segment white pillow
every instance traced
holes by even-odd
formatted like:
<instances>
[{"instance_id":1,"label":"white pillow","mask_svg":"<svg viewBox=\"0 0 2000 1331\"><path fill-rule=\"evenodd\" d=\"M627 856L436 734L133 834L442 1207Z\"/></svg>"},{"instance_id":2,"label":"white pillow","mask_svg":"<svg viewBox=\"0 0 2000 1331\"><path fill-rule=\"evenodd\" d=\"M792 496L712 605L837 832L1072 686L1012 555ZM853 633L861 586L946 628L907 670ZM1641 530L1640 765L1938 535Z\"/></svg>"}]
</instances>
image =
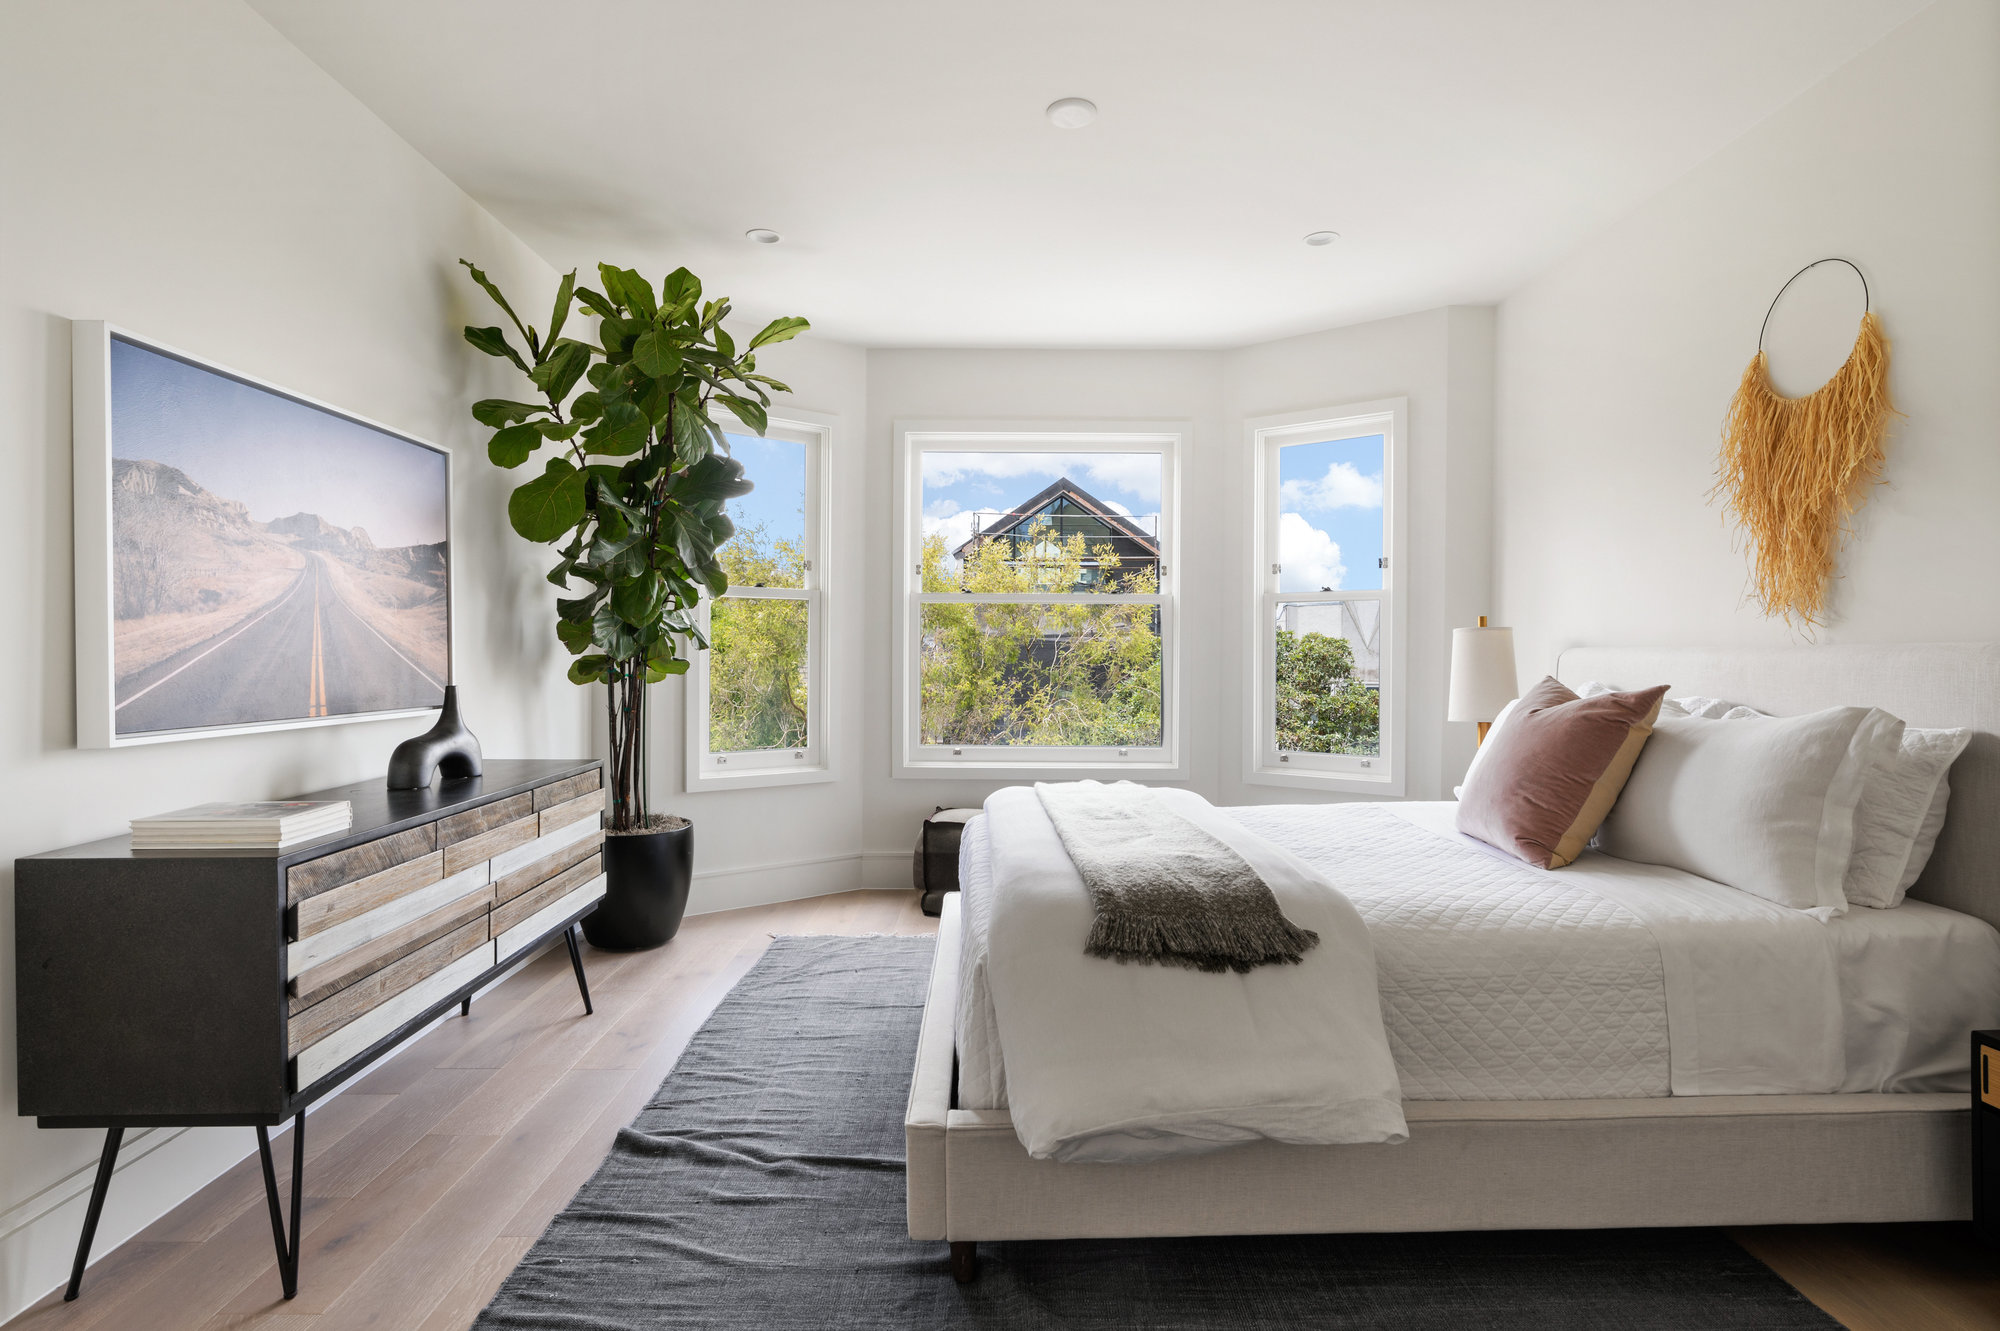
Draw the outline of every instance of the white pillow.
<instances>
[{"instance_id":1,"label":"white pillow","mask_svg":"<svg viewBox=\"0 0 2000 1331\"><path fill-rule=\"evenodd\" d=\"M1928 863L1945 819L1949 796L1948 770L1971 741L1970 728L1906 728L1895 762L1872 778L1864 794L1862 816L1858 825L1855 864L1850 866L1849 900L1877 908L1897 907ZM1857 886L1854 880L1865 853L1871 857L1872 875Z\"/></svg>"},{"instance_id":2,"label":"white pillow","mask_svg":"<svg viewBox=\"0 0 2000 1331\"><path fill-rule=\"evenodd\" d=\"M1904 727L1899 720L1877 709L1847 707L1796 717L1743 716L1722 726L1692 717L1662 715L1623 792L1599 832L1600 849L1619 858L1679 868L1823 918L1845 912L1843 884L1855 842L1856 810L1869 776L1898 750Z\"/></svg>"}]
</instances>

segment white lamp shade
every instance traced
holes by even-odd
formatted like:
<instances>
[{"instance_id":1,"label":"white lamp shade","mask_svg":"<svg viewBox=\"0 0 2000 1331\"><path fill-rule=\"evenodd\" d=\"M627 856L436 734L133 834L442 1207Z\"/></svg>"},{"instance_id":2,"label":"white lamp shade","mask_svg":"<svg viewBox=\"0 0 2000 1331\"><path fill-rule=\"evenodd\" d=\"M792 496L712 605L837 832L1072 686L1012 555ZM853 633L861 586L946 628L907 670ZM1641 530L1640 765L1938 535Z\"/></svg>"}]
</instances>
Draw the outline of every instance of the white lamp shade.
<instances>
[{"instance_id":1,"label":"white lamp shade","mask_svg":"<svg viewBox=\"0 0 2000 1331\"><path fill-rule=\"evenodd\" d=\"M1466 627L1453 630L1448 712L1449 722L1491 722L1518 694L1512 628L1500 627Z\"/></svg>"}]
</instances>

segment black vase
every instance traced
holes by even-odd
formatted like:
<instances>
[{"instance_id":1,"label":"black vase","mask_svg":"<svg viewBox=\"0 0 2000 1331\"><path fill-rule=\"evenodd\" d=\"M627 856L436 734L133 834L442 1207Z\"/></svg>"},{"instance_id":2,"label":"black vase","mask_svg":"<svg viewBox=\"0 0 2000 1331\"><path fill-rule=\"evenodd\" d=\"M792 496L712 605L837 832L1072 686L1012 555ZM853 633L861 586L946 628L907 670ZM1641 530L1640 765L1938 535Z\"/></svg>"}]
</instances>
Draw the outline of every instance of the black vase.
<instances>
[{"instance_id":1,"label":"black vase","mask_svg":"<svg viewBox=\"0 0 2000 1331\"><path fill-rule=\"evenodd\" d=\"M387 785L389 789L427 789L440 769L447 780L481 776L483 771L481 749L476 737L464 725L459 716L455 684L445 687L441 711L433 728L424 734L404 741L395 748L389 763Z\"/></svg>"},{"instance_id":2,"label":"black vase","mask_svg":"<svg viewBox=\"0 0 2000 1331\"><path fill-rule=\"evenodd\" d=\"M653 948L670 940L678 930L687 905L692 877L693 824L684 820L676 827L630 834L607 834L602 847L607 878L606 895L598 907L581 921L585 937L597 948L626 951Z\"/></svg>"}]
</instances>

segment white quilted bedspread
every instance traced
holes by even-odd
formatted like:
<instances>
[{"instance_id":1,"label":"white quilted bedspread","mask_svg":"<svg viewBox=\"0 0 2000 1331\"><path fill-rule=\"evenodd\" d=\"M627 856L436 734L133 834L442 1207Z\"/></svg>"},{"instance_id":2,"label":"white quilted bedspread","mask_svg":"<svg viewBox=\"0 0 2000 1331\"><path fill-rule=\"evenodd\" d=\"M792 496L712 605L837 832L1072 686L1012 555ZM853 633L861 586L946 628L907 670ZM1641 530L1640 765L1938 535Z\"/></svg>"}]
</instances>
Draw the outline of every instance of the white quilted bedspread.
<instances>
[{"instance_id":1,"label":"white quilted bedspread","mask_svg":"<svg viewBox=\"0 0 2000 1331\"><path fill-rule=\"evenodd\" d=\"M1243 826L1285 846L1335 882L1361 913L1375 945L1385 1025L1406 1098L1422 1100L1638 1097L1670 1094L1670 1040L1660 951L1645 923L1625 907L1555 876L1489 857L1438 836L1414 835L1408 822L1383 807L1350 803L1306 822L1291 808L1234 807L1227 812Z\"/></svg>"},{"instance_id":2,"label":"white quilted bedspread","mask_svg":"<svg viewBox=\"0 0 2000 1331\"><path fill-rule=\"evenodd\" d=\"M1980 922L1931 906L1851 913L1829 925L1694 875L1587 854L1574 865L1556 872L1533 869L1454 832L1450 803L1229 807L1242 826L1307 861L1360 911L1375 949L1383 1020L1406 1100L1574 1099L1942 1088L1963 1077L1962 1032L1971 1018L2000 1012L2000 936ZM959 1108L1007 1108L1005 1062L986 978L992 882L983 817L968 824L961 862L963 949L958 1010ZM1936 976L1961 977L1942 989Z\"/></svg>"}]
</instances>

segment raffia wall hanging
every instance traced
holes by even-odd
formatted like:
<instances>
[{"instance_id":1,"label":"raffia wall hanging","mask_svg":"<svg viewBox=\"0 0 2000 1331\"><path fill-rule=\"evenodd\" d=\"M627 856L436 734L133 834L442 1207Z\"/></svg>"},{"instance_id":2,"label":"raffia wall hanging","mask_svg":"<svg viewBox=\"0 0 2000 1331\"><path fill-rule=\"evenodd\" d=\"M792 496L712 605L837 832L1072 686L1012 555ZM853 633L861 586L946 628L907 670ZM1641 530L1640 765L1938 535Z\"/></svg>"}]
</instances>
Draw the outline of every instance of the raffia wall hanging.
<instances>
[{"instance_id":1,"label":"raffia wall hanging","mask_svg":"<svg viewBox=\"0 0 2000 1331\"><path fill-rule=\"evenodd\" d=\"M1718 481L1710 497L1724 500L1727 515L1737 524L1752 555L1752 593L1767 617L1782 617L1799 629L1821 625L1838 552L1851 535L1850 518L1866 500L1868 488L1882 479L1884 432L1893 409L1888 392L1889 344L1868 299L1865 276L1847 259L1821 259L1794 274L1780 291L1821 262L1846 263L1862 280L1865 308L1854 348L1842 367L1814 392L1794 399L1779 395L1771 383L1764 338L1778 298L1774 298L1759 334L1757 353L1745 371L1723 426Z\"/></svg>"}]
</instances>

